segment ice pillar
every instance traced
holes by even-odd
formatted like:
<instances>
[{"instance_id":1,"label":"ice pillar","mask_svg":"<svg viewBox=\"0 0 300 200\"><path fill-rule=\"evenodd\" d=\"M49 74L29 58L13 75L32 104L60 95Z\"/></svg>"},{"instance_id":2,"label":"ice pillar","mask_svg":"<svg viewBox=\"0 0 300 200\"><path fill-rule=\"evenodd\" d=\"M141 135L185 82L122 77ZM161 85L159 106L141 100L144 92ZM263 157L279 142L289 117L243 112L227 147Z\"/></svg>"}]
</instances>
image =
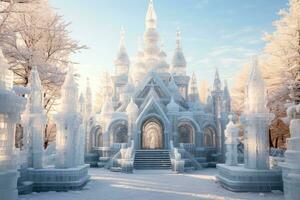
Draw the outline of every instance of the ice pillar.
<instances>
[{"instance_id":1,"label":"ice pillar","mask_svg":"<svg viewBox=\"0 0 300 200\"><path fill-rule=\"evenodd\" d=\"M245 163L245 167L251 169L269 169L269 142L268 127L271 121L275 117L267 110L266 103L266 93L265 84L258 66L258 61L256 56L253 59L251 72L246 89L246 94L245 109L243 117L245 128L245 139L244 143L245 147L244 154Z\"/></svg>"}]
</instances>

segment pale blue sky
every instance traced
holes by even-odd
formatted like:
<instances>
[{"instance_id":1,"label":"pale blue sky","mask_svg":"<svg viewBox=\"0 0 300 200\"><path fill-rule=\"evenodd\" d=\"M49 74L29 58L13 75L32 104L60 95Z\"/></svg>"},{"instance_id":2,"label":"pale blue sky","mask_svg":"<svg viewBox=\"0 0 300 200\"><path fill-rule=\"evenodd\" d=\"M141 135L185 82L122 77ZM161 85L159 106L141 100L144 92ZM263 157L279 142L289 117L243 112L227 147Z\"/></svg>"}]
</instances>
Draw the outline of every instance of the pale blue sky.
<instances>
[{"instance_id":1,"label":"pale blue sky","mask_svg":"<svg viewBox=\"0 0 300 200\"><path fill-rule=\"evenodd\" d=\"M228 79L231 84L235 74L241 69L244 63L248 62L252 55L260 52L265 44L262 38L264 32L269 32L273 30L272 21L278 19L278 14L279 9L287 7L287 0L153 0L158 17L158 30L164 42L169 61L172 56L175 45L175 33L178 25L182 32L182 39L184 52L188 62L188 72L195 71L198 77L198 81L205 80L212 82L215 68L219 68L222 79ZM50 0L51 5L62 15L67 22L71 22L70 29L73 38L88 46L89 49L73 56L74 60L80 64L77 67L84 78L89 75L95 88L99 86L100 73L105 69L112 70L114 61L118 48L120 28L123 26L126 31L126 44L128 52L131 57L135 55L137 47L137 39L142 36L144 29L144 19L148 3L148 0Z\"/></svg>"}]
</instances>

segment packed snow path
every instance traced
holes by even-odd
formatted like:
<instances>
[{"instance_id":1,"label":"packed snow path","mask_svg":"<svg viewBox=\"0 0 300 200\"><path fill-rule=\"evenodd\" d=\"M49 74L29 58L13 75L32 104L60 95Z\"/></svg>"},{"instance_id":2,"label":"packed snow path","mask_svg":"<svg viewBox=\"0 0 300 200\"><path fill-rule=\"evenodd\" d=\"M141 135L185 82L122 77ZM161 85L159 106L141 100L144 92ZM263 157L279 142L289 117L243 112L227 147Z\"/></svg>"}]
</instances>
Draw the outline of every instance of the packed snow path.
<instances>
[{"instance_id":1,"label":"packed snow path","mask_svg":"<svg viewBox=\"0 0 300 200\"><path fill-rule=\"evenodd\" d=\"M91 180L85 188L81 191L59 192L35 193L23 196L19 196L19 200L202 200L217 200L221 199L232 200L244 199L267 200L279 200L283 199L283 194L280 192L266 193L234 193L224 189L215 183L215 179L216 169L206 169L194 172L182 174L175 174L170 171L136 171L132 174L115 173L102 169L90 169Z\"/></svg>"}]
</instances>

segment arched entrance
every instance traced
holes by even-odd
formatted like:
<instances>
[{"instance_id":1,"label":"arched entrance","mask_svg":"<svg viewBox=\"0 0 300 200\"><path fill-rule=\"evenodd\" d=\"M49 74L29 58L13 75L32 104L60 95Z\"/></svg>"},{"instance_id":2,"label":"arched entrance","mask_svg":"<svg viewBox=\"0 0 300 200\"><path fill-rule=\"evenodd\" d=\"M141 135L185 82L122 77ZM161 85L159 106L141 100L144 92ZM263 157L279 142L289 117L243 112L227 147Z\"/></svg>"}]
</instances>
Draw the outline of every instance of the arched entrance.
<instances>
[{"instance_id":1,"label":"arched entrance","mask_svg":"<svg viewBox=\"0 0 300 200\"><path fill-rule=\"evenodd\" d=\"M216 147L216 135L213 129L214 128L209 127L205 127L207 128L204 128L204 140L203 140L204 142L203 143L204 147Z\"/></svg>"},{"instance_id":2,"label":"arched entrance","mask_svg":"<svg viewBox=\"0 0 300 200\"><path fill-rule=\"evenodd\" d=\"M164 148L163 141L164 143L163 134L163 127L160 121L155 118L152 118L145 121L142 127L142 133L141 137L142 145L141 144L142 149L162 149Z\"/></svg>"},{"instance_id":3,"label":"arched entrance","mask_svg":"<svg viewBox=\"0 0 300 200\"><path fill-rule=\"evenodd\" d=\"M191 124L187 123L183 123L179 125L178 128L179 139L179 143L191 143L189 144L193 143L193 140L194 130Z\"/></svg>"}]
</instances>

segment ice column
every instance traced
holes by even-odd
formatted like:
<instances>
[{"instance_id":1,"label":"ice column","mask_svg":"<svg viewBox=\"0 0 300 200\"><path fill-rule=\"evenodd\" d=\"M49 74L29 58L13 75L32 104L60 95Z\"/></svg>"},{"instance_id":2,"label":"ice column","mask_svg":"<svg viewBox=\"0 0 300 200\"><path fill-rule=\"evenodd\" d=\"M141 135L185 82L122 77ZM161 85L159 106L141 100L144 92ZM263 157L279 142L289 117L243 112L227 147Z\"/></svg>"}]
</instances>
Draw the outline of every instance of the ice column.
<instances>
[{"instance_id":1,"label":"ice column","mask_svg":"<svg viewBox=\"0 0 300 200\"><path fill-rule=\"evenodd\" d=\"M268 127L271 121L275 117L267 110L266 103L266 93L265 84L258 66L258 61L257 56L253 58L251 73L247 85L245 93L246 94L245 109L243 117L245 128L245 142L244 140L245 148L244 152L245 160L245 168L254 169L269 169L269 144Z\"/></svg>"},{"instance_id":2,"label":"ice column","mask_svg":"<svg viewBox=\"0 0 300 200\"><path fill-rule=\"evenodd\" d=\"M226 128L225 133L226 141L225 139L226 149L226 159L225 163L230 166L236 166L238 163L237 159L238 155L237 149L238 141L238 137L239 129L236 124L234 124L232 120L232 116L230 114L229 119L230 120Z\"/></svg>"},{"instance_id":3,"label":"ice column","mask_svg":"<svg viewBox=\"0 0 300 200\"><path fill-rule=\"evenodd\" d=\"M70 66L70 68L65 79L64 83L62 87L62 91L61 108L59 112L55 117L57 127L56 142L56 168L68 168L75 167L77 164L78 157L76 157L78 150L79 150L77 146L79 138L80 127L82 123L82 119L81 114L77 112L78 96L78 92L77 83L75 82L73 70Z\"/></svg>"},{"instance_id":4,"label":"ice column","mask_svg":"<svg viewBox=\"0 0 300 200\"><path fill-rule=\"evenodd\" d=\"M15 130L16 122L20 121L20 114L21 110L23 110L26 100L22 97L17 96L15 93L11 92L13 76L12 77L12 72L9 71L7 63L1 51L0 54L0 198L7 200L16 200L18 195L17 186L17 178L18 178L16 153L15 148Z\"/></svg>"}]
</instances>

